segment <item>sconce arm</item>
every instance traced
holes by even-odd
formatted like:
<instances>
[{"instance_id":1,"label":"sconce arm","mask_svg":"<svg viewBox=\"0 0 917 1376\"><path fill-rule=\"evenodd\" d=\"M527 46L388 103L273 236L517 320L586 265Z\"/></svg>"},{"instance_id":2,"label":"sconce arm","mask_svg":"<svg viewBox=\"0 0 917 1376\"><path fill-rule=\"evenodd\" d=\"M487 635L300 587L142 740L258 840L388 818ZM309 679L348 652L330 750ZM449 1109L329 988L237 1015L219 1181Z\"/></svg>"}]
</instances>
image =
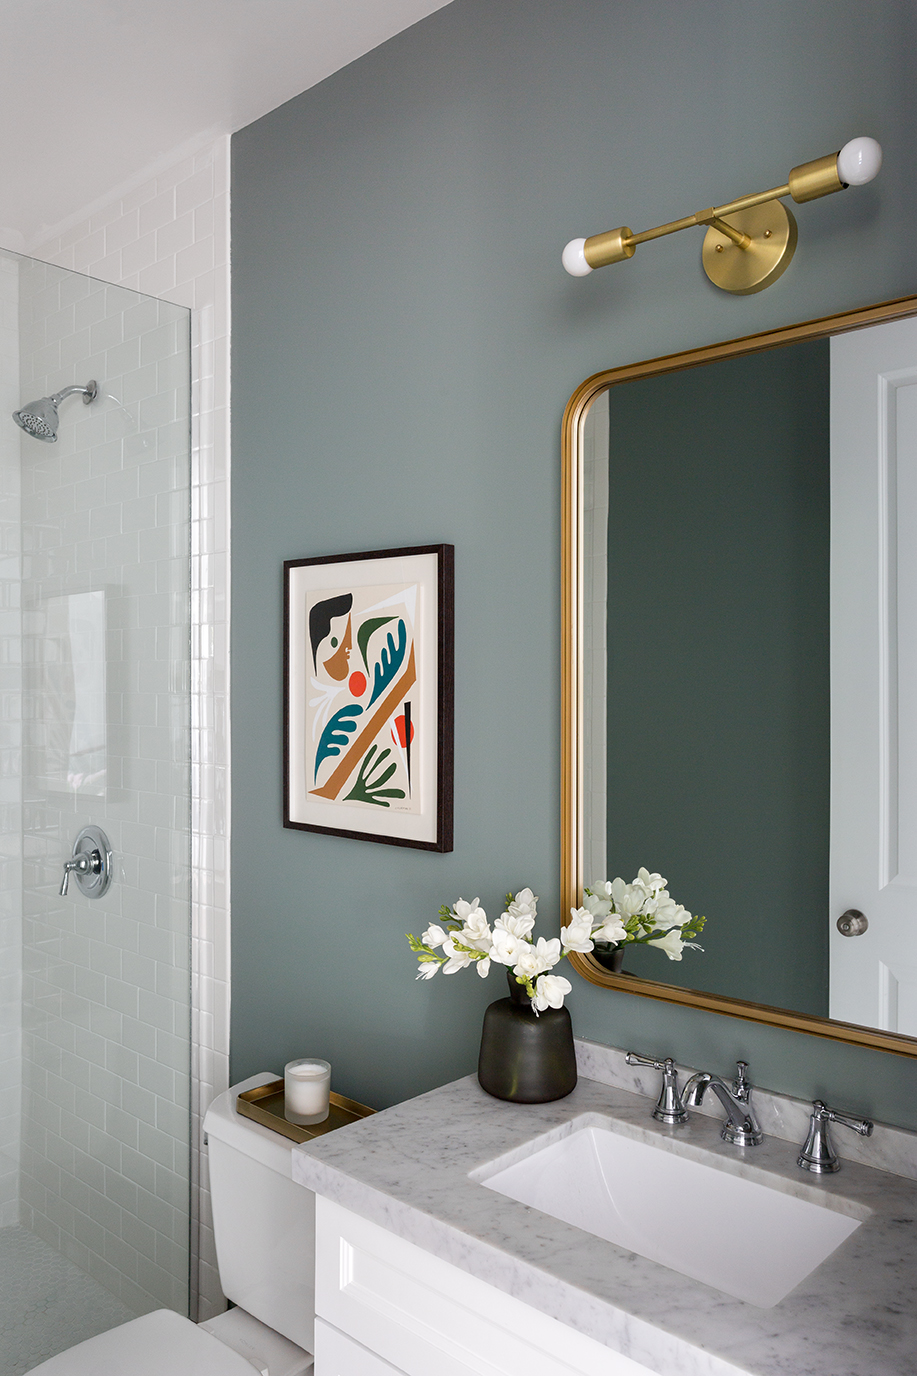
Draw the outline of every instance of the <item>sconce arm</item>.
<instances>
[{"instance_id":1,"label":"sconce arm","mask_svg":"<svg viewBox=\"0 0 917 1376\"><path fill-rule=\"evenodd\" d=\"M705 226L716 231L741 250L749 250L755 246L755 235L726 222L725 216L739 215L787 196L800 204L844 189L851 184L862 184L875 177L881 165L881 150L873 139L863 138L850 141L841 151L794 167L786 183L765 191L744 196L718 207L711 207L686 217L636 233L626 226L570 242L564 251L564 265L573 276L585 275L597 268L632 258L638 245L696 226ZM759 276L751 269L753 286L718 283L728 290L744 293L760 289L778 276L792 256L795 245L794 225L780 249L780 258L785 260L779 270L769 269ZM777 230L768 228L763 237L768 240ZM789 212L782 208L776 214L786 220ZM773 222L782 228L780 219Z\"/></svg>"}]
</instances>

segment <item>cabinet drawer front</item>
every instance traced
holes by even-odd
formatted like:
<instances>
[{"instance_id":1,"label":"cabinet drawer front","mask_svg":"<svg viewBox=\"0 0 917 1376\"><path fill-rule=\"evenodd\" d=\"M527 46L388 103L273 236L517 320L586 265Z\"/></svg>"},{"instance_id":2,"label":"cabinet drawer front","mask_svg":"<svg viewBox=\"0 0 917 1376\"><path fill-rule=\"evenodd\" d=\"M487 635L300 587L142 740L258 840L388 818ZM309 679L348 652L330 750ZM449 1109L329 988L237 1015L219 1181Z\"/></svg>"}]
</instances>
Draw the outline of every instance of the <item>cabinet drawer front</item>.
<instances>
[{"instance_id":1,"label":"cabinet drawer front","mask_svg":"<svg viewBox=\"0 0 917 1376\"><path fill-rule=\"evenodd\" d=\"M397 1370L376 1354L369 1351L320 1319L316 1319L315 1330L314 1376L399 1376Z\"/></svg>"},{"instance_id":2,"label":"cabinet drawer front","mask_svg":"<svg viewBox=\"0 0 917 1376\"><path fill-rule=\"evenodd\" d=\"M382 1357L407 1376L544 1376L647 1376L647 1368L605 1346L320 1196L317 1200L316 1311L324 1320ZM337 1376L322 1369L316 1360L316 1376Z\"/></svg>"}]
</instances>

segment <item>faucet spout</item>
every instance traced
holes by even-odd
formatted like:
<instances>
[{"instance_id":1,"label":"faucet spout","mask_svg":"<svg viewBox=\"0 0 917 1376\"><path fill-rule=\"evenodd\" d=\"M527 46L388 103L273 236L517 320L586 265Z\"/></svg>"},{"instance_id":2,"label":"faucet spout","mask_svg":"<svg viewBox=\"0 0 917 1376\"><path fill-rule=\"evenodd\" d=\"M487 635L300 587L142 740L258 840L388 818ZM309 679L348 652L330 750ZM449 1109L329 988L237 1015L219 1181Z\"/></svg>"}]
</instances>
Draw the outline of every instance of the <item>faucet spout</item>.
<instances>
[{"instance_id":1,"label":"faucet spout","mask_svg":"<svg viewBox=\"0 0 917 1376\"><path fill-rule=\"evenodd\" d=\"M698 1072L687 1081L683 1097L686 1107L696 1107L702 1105L707 1089L711 1090L719 1100L727 1115L721 1134L724 1141L743 1146L759 1145L763 1140L763 1134L750 1102L751 1088L744 1076L745 1064L740 1062L738 1077L732 1089L717 1075L707 1072Z\"/></svg>"}]
</instances>

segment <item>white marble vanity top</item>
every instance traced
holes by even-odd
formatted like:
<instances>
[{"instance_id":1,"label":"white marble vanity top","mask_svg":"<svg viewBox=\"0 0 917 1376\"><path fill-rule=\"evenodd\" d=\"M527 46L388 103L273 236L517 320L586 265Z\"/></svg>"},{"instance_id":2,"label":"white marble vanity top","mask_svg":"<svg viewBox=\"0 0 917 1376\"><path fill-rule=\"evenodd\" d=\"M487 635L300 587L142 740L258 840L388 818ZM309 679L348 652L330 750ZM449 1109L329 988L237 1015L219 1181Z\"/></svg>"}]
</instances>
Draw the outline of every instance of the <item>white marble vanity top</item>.
<instances>
[{"instance_id":1,"label":"white marble vanity top","mask_svg":"<svg viewBox=\"0 0 917 1376\"><path fill-rule=\"evenodd\" d=\"M917 1181L846 1160L839 1174L819 1178L799 1171L795 1163L798 1146L772 1135L758 1148L737 1149L720 1141L718 1120L695 1112L684 1128L667 1128L651 1120L652 1099L583 1077L568 1098L541 1106L514 1105L491 1098L471 1075L293 1150L293 1176L298 1182L665 1376L725 1376L736 1371L768 1376L910 1376L917 1371ZM870 1214L850 1238L790 1294L773 1308L757 1308L481 1186L468 1173L585 1114L600 1114L655 1142L682 1141L716 1154L734 1174L762 1171L781 1179L781 1188L811 1199L813 1191L849 1202L845 1211ZM741 1218L734 1219L734 1246L742 1247Z\"/></svg>"}]
</instances>

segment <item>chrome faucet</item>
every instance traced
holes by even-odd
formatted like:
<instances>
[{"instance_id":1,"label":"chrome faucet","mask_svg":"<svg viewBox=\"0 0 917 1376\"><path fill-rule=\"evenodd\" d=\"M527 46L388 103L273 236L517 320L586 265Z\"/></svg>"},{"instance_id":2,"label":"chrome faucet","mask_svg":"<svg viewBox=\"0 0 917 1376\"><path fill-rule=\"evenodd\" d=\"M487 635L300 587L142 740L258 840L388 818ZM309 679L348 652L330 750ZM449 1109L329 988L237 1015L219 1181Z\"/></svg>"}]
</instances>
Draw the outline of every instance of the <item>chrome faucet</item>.
<instances>
[{"instance_id":1,"label":"chrome faucet","mask_svg":"<svg viewBox=\"0 0 917 1376\"><path fill-rule=\"evenodd\" d=\"M625 1058L628 1065L640 1065L649 1066L662 1072L663 1080L657 1104L653 1112L653 1118L669 1125L679 1125L688 1122L688 1116L678 1090L677 1073L674 1061L670 1056L663 1061L644 1057L629 1051Z\"/></svg>"},{"instance_id":2,"label":"chrome faucet","mask_svg":"<svg viewBox=\"0 0 917 1376\"><path fill-rule=\"evenodd\" d=\"M724 1141L744 1147L758 1145L763 1141L763 1135L750 1102L752 1088L746 1076L748 1065L743 1061L737 1061L737 1077L730 1088L719 1076L706 1072L699 1072L689 1078L685 1086L683 1098L686 1107L700 1107L709 1087L716 1095L728 1115L720 1133Z\"/></svg>"},{"instance_id":3,"label":"chrome faucet","mask_svg":"<svg viewBox=\"0 0 917 1376\"><path fill-rule=\"evenodd\" d=\"M832 1173L840 1170L840 1163L830 1141L828 1127L829 1122L837 1122L852 1129L862 1136L871 1136L874 1125L870 1120L840 1112L829 1108L820 1100L815 1100L809 1130L797 1161L799 1168L816 1173Z\"/></svg>"}]
</instances>

